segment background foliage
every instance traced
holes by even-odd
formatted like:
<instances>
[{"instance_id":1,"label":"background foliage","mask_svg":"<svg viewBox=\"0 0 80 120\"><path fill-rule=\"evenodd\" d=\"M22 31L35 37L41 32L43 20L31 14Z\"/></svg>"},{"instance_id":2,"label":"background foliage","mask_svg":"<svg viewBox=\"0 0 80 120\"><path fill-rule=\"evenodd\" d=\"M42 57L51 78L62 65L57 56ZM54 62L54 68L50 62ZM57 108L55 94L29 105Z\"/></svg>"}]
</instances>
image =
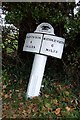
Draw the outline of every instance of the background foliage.
<instances>
[{"instance_id":1,"label":"background foliage","mask_svg":"<svg viewBox=\"0 0 80 120\"><path fill-rule=\"evenodd\" d=\"M15 29L12 27L9 28L3 27L3 45L2 43L3 51L3 88L4 110L4 115L2 116L6 117L7 115L15 117L19 117L22 113L18 113L14 112L14 116L13 116L13 112L12 114L7 113L6 114L6 110L10 108L9 107L13 106L12 109L16 109L15 110L19 109L23 110L23 116L28 117L41 117L47 115L46 117L51 117L55 118L60 117L67 117L78 118L80 114L80 108L79 110L80 100L79 102L80 94L79 88L80 86L80 15L79 11L76 15L74 15L74 11L75 3L53 3L55 2L51 3L50 2L46 3L42 2L43 3L31 3L33 2L26 3L20 2L22 3L15 2L17 3L6 2L2 5L4 15L5 13L6 15L6 23L12 24L19 29ZM25 94L25 92L29 77L32 64L34 55L35 54L24 52L22 50L24 44L25 36L28 32L32 32L36 29L37 25L41 23L42 22L47 22L51 24L54 28L55 34L58 36L64 37L66 41L65 45L64 50L63 56L61 60L54 58L48 57L48 58L45 71L43 83L41 83L45 86L41 89L41 94L42 98L36 98L29 102L28 100L27 102L23 99L25 95L23 95L23 90ZM18 102L20 98L20 103L25 104L29 104L31 108L24 108L24 104L22 109L19 105ZM9 102L9 101L12 97L13 101L12 103L11 101L11 106L7 105L4 104ZM37 101L41 104L40 105L36 104L36 100ZM9 93L11 89L11 96L10 98ZM16 97L16 103L14 103L15 99ZM15 96L14 92L16 92ZM33 109L33 111L30 110ZM15 91L18 90L20 91ZM56 93L55 95L53 94Z\"/></svg>"}]
</instances>

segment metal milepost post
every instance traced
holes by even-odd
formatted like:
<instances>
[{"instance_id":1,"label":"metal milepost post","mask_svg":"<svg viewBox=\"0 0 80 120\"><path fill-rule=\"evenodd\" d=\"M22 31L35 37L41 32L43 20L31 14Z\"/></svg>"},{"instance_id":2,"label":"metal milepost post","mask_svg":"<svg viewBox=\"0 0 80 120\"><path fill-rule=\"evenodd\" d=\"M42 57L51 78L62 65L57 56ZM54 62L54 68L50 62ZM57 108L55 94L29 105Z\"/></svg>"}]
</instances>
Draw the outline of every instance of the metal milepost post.
<instances>
[{"instance_id":1,"label":"metal milepost post","mask_svg":"<svg viewBox=\"0 0 80 120\"><path fill-rule=\"evenodd\" d=\"M36 54L35 55L34 59L31 73L28 87L27 91L26 96L27 97L31 98L39 95L40 93L40 89L43 76L45 68L46 60L47 60L47 56Z\"/></svg>"},{"instance_id":2,"label":"metal milepost post","mask_svg":"<svg viewBox=\"0 0 80 120\"><path fill-rule=\"evenodd\" d=\"M23 51L31 52L36 53L34 59L31 73L29 81L28 88L26 94L26 98L32 98L36 96L39 96L40 92L41 85L44 73L46 63L47 59L47 56L51 56L53 57L60 58L61 60L63 50L64 42L65 41L64 38L59 37L55 36L53 27L48 23L42 23L39 25L38 26L34 32L35 33L27 33L23 49Z\"/></svg>"}]
</instances>

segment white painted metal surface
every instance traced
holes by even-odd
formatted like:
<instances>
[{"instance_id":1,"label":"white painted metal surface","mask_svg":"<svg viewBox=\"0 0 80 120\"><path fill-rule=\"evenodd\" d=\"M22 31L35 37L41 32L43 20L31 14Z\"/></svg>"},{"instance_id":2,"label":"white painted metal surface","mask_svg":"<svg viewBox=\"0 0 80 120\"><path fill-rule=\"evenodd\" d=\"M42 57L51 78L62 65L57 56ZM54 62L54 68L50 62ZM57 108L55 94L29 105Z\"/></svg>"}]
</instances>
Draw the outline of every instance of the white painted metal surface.
<instances>
[{"instance_id":1,"label":"white painted metal surface","mask_svg":"<svg viewBox=\"0 0 80 120\"><path fill-rule=\"evenodd\" d=\"M41 24L37 26L36 30L33 32L44 33L55 35L54 32L54 30L52 26L48 23L41 23Z\"/></svg>"},{"instance_id":2,"label":"white painted metal surface","mask_svg":"<svg viewBox=\"0 0 80 120\"><path fill-rule=\"evenodd\" d=\"M45 55L55 57L61 59L62 57L63 49L65 40L63 40L65 39L60 37L48 35L44 35L43 41L40 53Z\"/></svg>"},{"instance_id":3,"label":"white painted metal surface","mask_svg":"<svg viewBox=\"0 0 80 120\"><path fill-rule=\"evenodd\" d=\"M80 0L75 0L76 7L74 9L74 15L76 15L80 10Z\"/></svg>"},{"instance_id":4,"label":"white painted metal surface","mask_svg":"<svg viewBox=\"0 0 80 120\"><path fill-rule=\"evenodd\" d=\"M44 72L46 62L47 58L47 56L36 54L34 58L32 69L30 77L27 91L26 96L26 98L31 98L39 95L40 93L40 89L41 85Z\"/></svg>"},{"instance_id":5,"label":"white painted metal surface","mask_svg":"<svg viewBox=\"0 0 80 120\"><path fill-rule=\"evenodd\" d=\"M32 33L28 33L26 36L25 45L24 43L23 51L33 52L38 53L39 53L40 48L41 44L41 42L43 34Z\"/></svg>"},{"instance_id":6,"label":"white painted metal surface","mask_svg":"<svg viewBox=\"0 0 80 120\"><path fill-rule=\"evenodd\" d=\"M54 57L61 58L62 56L63 49L64 43L64 39L60 37L55 36L53 27L48 23L41 23L34 32L35 33L28 33L26 37L25 44L24 43L23 51L25 51L37 53L39 54L35 54L35 55L34 59L31 73L29 81L28 88L26 94L26 98L32 98L36 96L39 96L40 92L41 85L44 72L47 59L47 55L53 56Z\"/></svg>"},{"instance_id":7,"label":"white painted metal surface","mask_svg":"<svg viewBox=\"0 0 80 120\"><path fill-rule=\"evenodd\" d=\"M64 44L65 40L64 38L59 37L49 34L45 34L41 33L43 34L39 33L28 33L26 36L25 45L24 43L23 51L32 52L41 54L54 57L59 58L61 59L63 51Z\"/></svg>"}]
</instances>

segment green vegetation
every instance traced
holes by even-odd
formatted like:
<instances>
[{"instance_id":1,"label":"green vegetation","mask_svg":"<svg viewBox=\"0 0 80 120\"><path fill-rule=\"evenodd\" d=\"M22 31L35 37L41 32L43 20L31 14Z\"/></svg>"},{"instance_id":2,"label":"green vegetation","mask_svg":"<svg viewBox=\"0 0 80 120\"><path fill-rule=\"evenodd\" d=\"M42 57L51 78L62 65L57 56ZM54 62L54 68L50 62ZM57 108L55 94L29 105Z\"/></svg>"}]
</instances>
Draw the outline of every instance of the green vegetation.
<instances>
[{"instance_id":1,"label":"green vegetation","mask_svg":"<svg viewBox=\"0 0 80 120\"><path fill-rule=\"evenodd\" d=\"M14 24L18 29L19 27L19 31L17 30L15 34L11 32L12 28L5 28L4 26L3 33L3 42L1 45L3 49L2 60L3 58L2 67L3 67L2 71L2 75L3 89L1 95L3 99L3 118L30 118L57 119L70 119L74 118L75 119L79 119L80 115L80 61L80 21L80 13L77 13L76 17L75 15L74 17L73 10L73 9L75 5L74 3L11 3L7 2L9 3L3 3L3 11L8 11L6 14L6 22L9 23ZM40 96L36 97L35 98L26 100L25 98L25 94L31 70L34 54L30 53L25 53L21 51L23 46L25 35L28 32L30 32L36 28L37 24L38 24L45 21L51 23L55 29L55 33L56 35L64 37L66 40L63 56L61 60L60 59L48 57L42 85L45 87L41 87L41 92ZM26 17L26 16L30 18L31 17L30 21ZM29 14L33 16L29 16L29 15Z\"/></svg>"}]
</instances>

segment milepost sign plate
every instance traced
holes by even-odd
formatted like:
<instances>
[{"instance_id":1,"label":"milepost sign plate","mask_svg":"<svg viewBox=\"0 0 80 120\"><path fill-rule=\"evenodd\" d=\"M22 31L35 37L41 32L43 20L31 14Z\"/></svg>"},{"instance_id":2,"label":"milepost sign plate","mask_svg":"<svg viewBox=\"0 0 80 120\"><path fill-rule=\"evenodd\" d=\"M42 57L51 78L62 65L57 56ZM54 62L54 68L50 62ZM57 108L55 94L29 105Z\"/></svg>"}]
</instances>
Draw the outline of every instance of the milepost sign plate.
<instances>
[{"instance_id":1,"label":"milepost sign plate","mask_svg":"<svg viewBox=\"0 0 80 120\"><path fill-rule=\"evenodd\" d=\"M55 36L53 32L54 30L52 26L48 26L51 24L47 24L46 26L48 27L42 27L43 25L43 22L41 26L39 25L34 33L27 33L24 46L23 48L23 52L24 51L30 52L37 53L45 55L54 57L59 58L60 58L61 60L63 51L65 40L65 39L61 37ZM45 28L47 29L42 30L42 33L41 30L42 29ZM48 33L48 29L49 27L49 31ZM45 23L44 25L45 26Z\"/></svg>"},{"instance_id":2,"label":"milepost sign plate","mask_svg":"<svg viewBox=\"0 0 80 120\"><path fill-rule=\"evenodd\" d=\"M41 42L43 34L32 33L28 33L26 36L25 43L23 49L23 51L34 52L35 53L39 53L40 48L41 44Z\"/></svg>"},{"instance_id":3,"label":"milepost sign plate","mask_svg":"<svg viewBox=\"0 0 80 120\"><path fill-rule=\"evenodd\" d=\"M63 38L55 36L49 35L44 35L43 40L43 41L40 53L43 54L54 57L59 58L63 57L62 56L63 51L64 43L65 40Z\"/></svg>"}]
</instances>

